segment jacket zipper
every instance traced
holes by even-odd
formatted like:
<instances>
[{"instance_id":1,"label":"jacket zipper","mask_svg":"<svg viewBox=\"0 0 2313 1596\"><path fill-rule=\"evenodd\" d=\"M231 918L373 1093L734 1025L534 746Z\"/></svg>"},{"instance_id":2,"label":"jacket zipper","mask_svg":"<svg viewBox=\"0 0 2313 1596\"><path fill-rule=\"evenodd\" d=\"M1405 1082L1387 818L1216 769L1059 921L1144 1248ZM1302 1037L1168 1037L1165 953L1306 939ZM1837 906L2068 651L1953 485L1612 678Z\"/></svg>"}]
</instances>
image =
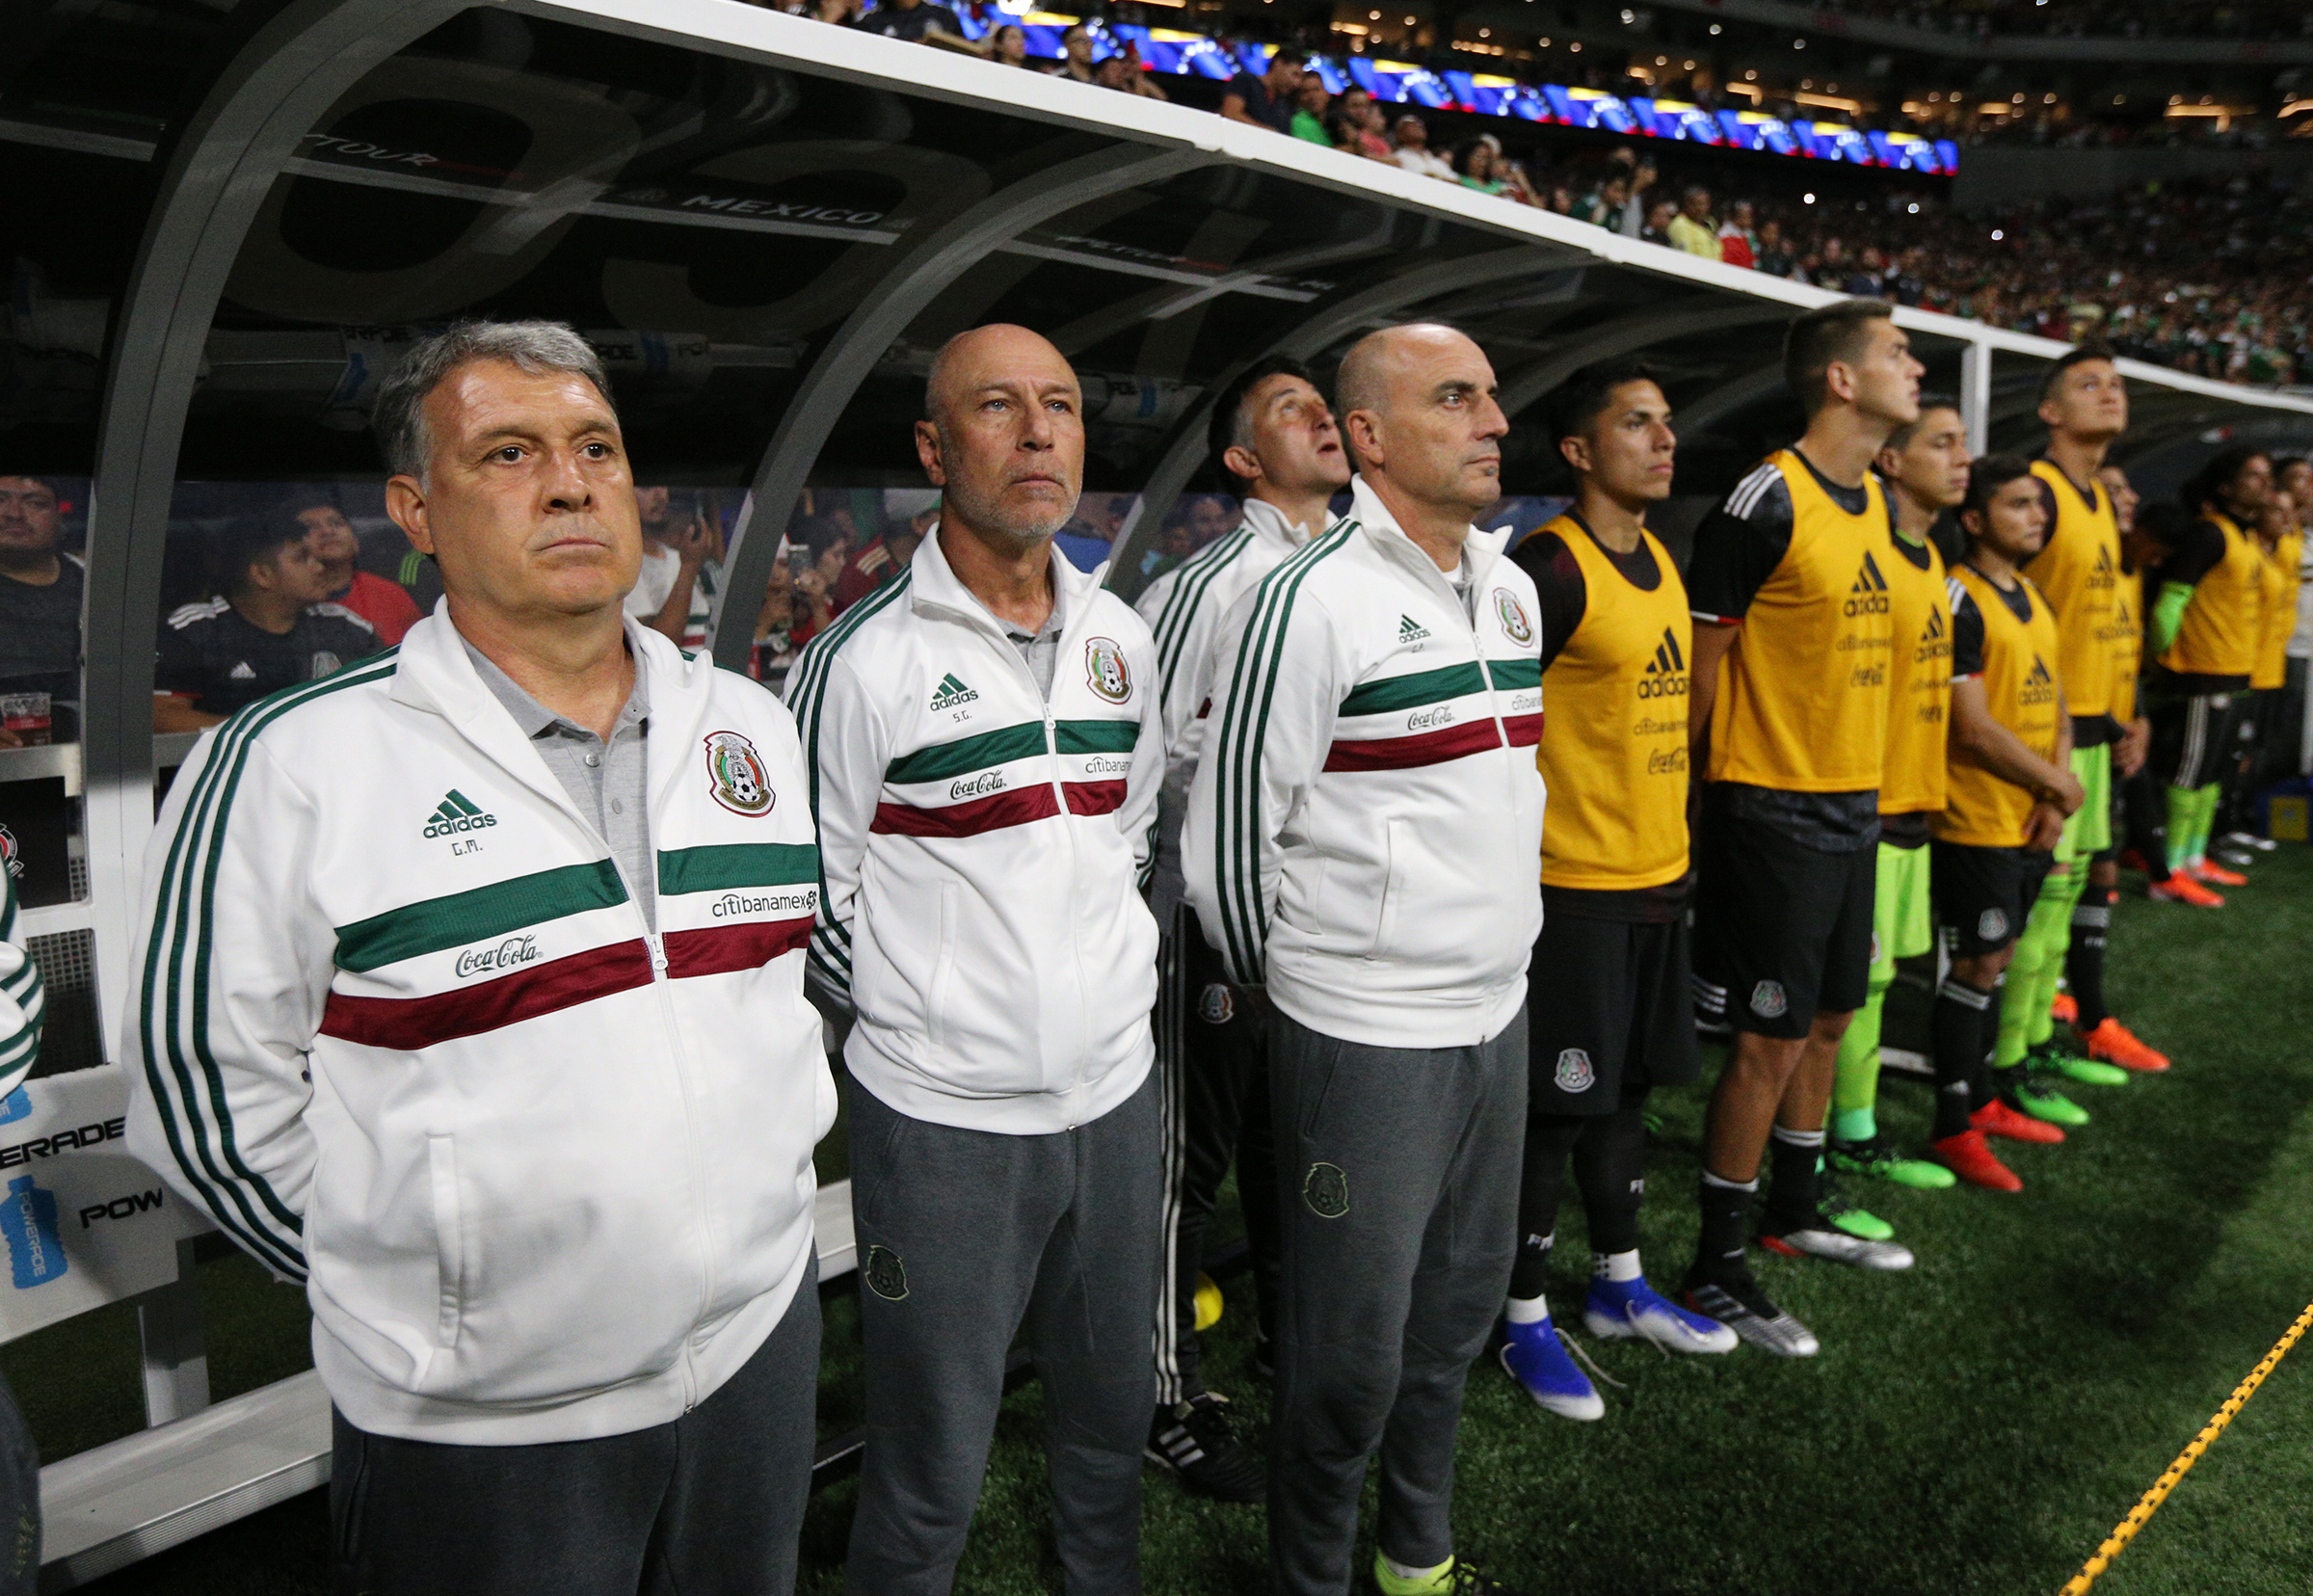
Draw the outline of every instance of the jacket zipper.
<instances>
[{"instance_id":1,"label":"jacket zipper","mask_svg":"<svg viewBox=\"0 0 2313 1596\"><path fill-rule=\"evenodd\" d=\"M1039 700L1047 751L1050 785L1070 855L1072 884L1079 876L1081 861L1077 829L1070 813L1057 746L1056 720L1050 695L1039 687L1032 668L1008 636L997 634L996 643ZM1075 1051L1077 1057L1077 1076L1069 1090L1079 1091L1084 1083L1088 1048L1084 1018L1090 1014L1089 989L1082 962L1082 938L1071 935L1072 964L1077 983L1079 1028ZM990 629L974 616L964 618L985 635ZM1072 901L1070 909L1072 922L1076 914ZM1055 668L1054 683L1060 678Z\"/></svg>"},{"instance_id":2,"label":"jacket zipper","mask_svg":"<svg viewBox=\"0 0 2313 1596\"><path fill-rule=\"evenodd\" d=\"M705 1321L712 1298L711 1253L712 1234L701 1194L705 1188L697 1163L697 1115L687 1057L669 991L668 960L662 935L644 921L643 936L651 965L652 985L662 1011L683 1104L687 1170L694 1196L695 1219L700 1233L700 1295L692 1328L684 1334L678 1363L685 1414L695 1409L699 1398L699 1381L693 1354L697 1327ZM641 903L613 851L612 861L641 919Z\"/></svg>"},{"instance_id":3,"label":"jacket zipper","mask_svg":"<svg viewBox=\"0 0 2313 1596\"><path fill-rule=\"evenodd\" d=\"M1001 644L1028 678L1028 685L1039 694L1048 756L1050 785L1070 855L1072 883L1079 876L1080 861L1077 830L1067 803L1063 769L1057 748L1056 721L1050 696L1037 686L1032 669L1007 637ZM1072 935L1070 941L1078 999L1079 1030L1075 1051L1078 1060L1072 1092L1082 1088L1086 1066L1087 1039L1081 1019L1089 1013L1088 988L1082 963L1082 938ZM1075 915L1072 891L1071 918ZM1055 668L1054 682L1060 679Z\"/></svg>"}]
</instances>

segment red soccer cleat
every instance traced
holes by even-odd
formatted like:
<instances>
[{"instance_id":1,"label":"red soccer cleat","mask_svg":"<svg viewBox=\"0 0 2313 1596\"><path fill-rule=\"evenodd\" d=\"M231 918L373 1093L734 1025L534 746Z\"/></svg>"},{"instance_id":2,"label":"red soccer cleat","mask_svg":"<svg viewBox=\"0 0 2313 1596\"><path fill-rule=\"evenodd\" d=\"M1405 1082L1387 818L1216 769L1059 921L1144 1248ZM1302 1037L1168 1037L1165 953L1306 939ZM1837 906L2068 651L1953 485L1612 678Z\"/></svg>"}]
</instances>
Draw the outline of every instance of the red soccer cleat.
<instances>
[{"instance_id":1,"label":"red soccer cleat","mask_svg":"<svg viewBox=\"0 0 2313 1596\"><path fill-rule=\"evenodd\" d=\"M2205 862L2186 866L2186 873L2194 880L2206 886L2235 888L2244 887L2249 883L2247 875Z\"/></svg>"},{"instance_id":2,"label":"red soccer cleat","mask_svg":"<svg viewBox=\"0 0 2313 1596\"><path fill-rule=\"evenodd\" d=\"M2172 871L2166 881L2147 884L2147 897L2154 901L2173 901L2203 908L2219 908L2224 906L2224 897L2205 887L2182 870Z\"/></svg>"},{"instance_id":3,"label":"red soccer cleat","mask_svg":"<svg viewBox=\"0 0 2313 1596\"><path fill-rule=\"evenodd\" d=\"M2053 1145L2064 1142L2066 1133L2060 1128L2022 1113L1996 1099L1970 1113L1970 1122L1973 1129L1987 1135L1999 1135L2014 1141Z\"/></svg>"},{"instance_id":4,"label":"red soccer cleat","mask_svg":"<svg viewBox=\"0 0 2313 1596\"><path fill-rule=\"evenodd\" d=\"M2120 852L2117 863L2121 868L2147 874L2151 873L2148 864L2143 855L2138 849L2130 848Z\"/></svg>"},{"instance_id":5,"label":"red soccer cleat","mask_svg":"<svg viewBox=\"0 0 2313 1596\"><path fill-rule=\"evenodd\" d=\"M2051 1017L2056 1024L2069 1025L2075 1024L2079 1017L2078 1001L2068 993L2058 993L2051 1002Z\"/></svg>"},{"instance_id":6,"label":"red soccer cleat","mask_svg":"<svg viewBox=\"0 0 2313 1596\"><path fill-rule=\"evenodd\" d=\"M1998 1159L1989 1148L1983 1130L1972 1129L1968 1131L1932 1143L1932 1150L1938 1159L1962 1181L1986 1189L2007 1192L2021 1191L2023 1184L2021 1179Z\"/></svg>"},{"instance_id":7,"label":"red soccer cleat","mask_svg":"<svg viewBox=\"0 0 2313 1596\"><path fill-rule=\"evenodd\" d=\"M2095 1026L2087 1030L2076 1030L2076 1034L2087 1050L2089 1057L2134 1071L2156 1073L2170 1069L2170 1059L2140 1040L2114 1018L2109 1015Z\"/></svg>"}]
</instances>

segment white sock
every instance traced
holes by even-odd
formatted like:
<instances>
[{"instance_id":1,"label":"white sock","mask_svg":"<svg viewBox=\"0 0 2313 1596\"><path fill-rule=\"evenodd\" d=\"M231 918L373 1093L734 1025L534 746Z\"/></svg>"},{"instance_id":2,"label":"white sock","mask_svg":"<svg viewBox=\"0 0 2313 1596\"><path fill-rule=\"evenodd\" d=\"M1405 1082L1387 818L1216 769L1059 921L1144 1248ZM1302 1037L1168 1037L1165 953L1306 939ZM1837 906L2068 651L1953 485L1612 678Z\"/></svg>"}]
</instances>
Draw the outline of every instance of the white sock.
<instances>
[{"instance_id":1,"label":"white sock","mask_svg":"<svg viewBox=\"0 0 2313 1596\"><path fill-rule=\"evenodd\" d=\"M1509 1323L1522 1324L1543 1321L1550 1317L1545 1295L1538 1294L1530 1298L1508 1298L1505 1307L1505 1317Z\"/></svg>"},{"instance_id":2,"label":"white sock","mask_svg":"<svg viewBox=\"0 0 2313 1596\"><path fill-rule=\"evenodd\" d=\"M1443 1574L1452 1566L1453 1558L1449 1556L1445 1562L1426 1568L1417 1567L1401 1564L1382 1554L1382 1562L1396 1578L1411 1581L1433 1579Z\"/></svg>"},{"instance_id":3,"label":"white sock","mask_svg":"<svg viewBox=\"0 0 2313 1596\"><path fill-rule=\"evenodd\" d=\"M1643 1278L1639 1253L1636 1249L1616 1253L1593 1253L1593 1272L1595 1277L1617 1283L1626 1283Z\"/></svg>"}]
</instances>

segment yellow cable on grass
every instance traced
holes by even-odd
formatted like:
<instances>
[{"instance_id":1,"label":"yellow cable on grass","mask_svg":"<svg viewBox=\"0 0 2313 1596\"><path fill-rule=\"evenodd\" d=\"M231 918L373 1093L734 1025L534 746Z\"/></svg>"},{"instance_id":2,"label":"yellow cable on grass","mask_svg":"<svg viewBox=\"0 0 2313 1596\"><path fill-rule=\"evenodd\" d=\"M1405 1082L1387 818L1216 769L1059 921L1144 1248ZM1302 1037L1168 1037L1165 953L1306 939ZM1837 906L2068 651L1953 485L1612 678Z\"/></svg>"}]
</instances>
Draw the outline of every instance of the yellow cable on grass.
<instances>
[{"instance_id":1,"label":"yellow cable on grass","mask_svg":"<svg viewBox=\"0 0 2313 1596\"><path fill-rule=\"evenodd\" d=\"M2290 1348L2313 1326L2313 1306L2308 1306L2284 1335L2237 1387L2220 1409L2103 1543L2079 1572L2061 1589L2059 1596L2082 1596L2134 1537L2216 1438L2224 1429Z\"/></svg>"}]
</instances>

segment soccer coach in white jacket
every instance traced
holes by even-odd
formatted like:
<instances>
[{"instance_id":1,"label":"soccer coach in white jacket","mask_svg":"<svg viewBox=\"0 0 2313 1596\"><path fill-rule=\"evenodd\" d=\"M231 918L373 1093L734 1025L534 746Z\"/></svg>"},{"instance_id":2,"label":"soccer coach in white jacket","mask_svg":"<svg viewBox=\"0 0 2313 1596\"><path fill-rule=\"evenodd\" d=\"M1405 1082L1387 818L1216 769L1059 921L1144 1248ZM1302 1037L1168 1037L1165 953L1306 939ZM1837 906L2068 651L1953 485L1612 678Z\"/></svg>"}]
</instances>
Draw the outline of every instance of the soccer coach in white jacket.
<instances>
[{"instance_id":1,"label":"soccer coach in white jacket","mask_svg":"<svg viewBox=\"0 0 2313 1596\"><path fill-rule=\"evenodd\" d=\"M1469 522L1499 497L1502 417L1489 362L1472 340L1446 327L1415 325L1369 333L1342 361L1336 403L1357 474L1349 513L1241 598L1215 678L1213 723L1192 787L1183 840L1187 896L1236 982L1272 1001L1271 1093L1284 1239L1268 1510L1276 1589L1288 1596L1346 1596L1367 1459L1378 1449L1382 1470L1376 1583L1384 1596L1476 1596L1504 1588L1456 1557L1449 1524L1454 1447L1467 1368L1483 1346L1511 1269L1527 1095L1526 968L1542 918L1537 869L1545 792L1535 758L1542 723L1537 600L1529 578Z\"/></svg>"},{"instance_id":2,"label":"soccer coach in white jacket","mask_svg":"<svg viewBox=\"0 0 2313 1596\"><path fill-rule=\"evenodd\" d=\"M416 342L377 404L390 512L417 548L438 558L446 598L394 652L253 705L205 735L173 785L149 850L131 1056L130 1146L263 1264L308 1286L316 1364L335 1408L332 1499L336 1590L372 1596L635 1596L639 1590L772 1596L791 1591L813 1442L818 1337L811 1152L835 1114L818 1019L801 992L819 868L793 722L773 696L623 618L642 547L631 475L599 361L567 326L471 323Z\"/></svg>"},{"instance_id":3,"label":"soccer coach in white jacket","mask_svg":"<svg viewBox=\"0 0 2313 1596\"><path fill-rule=\"evenodd\" d=\"M1085 444L1080 388L1061 353L1026 328L992 325L959 334L933 360L917 452L943 495L942 518L902 576L860 603L806 649L788 685L809 758L823 845L825 903L812 944L812 974L835 1001L857 1009L845 1054L868 1434L845 1579L852 1596L945 1596L976 1503L1014 1336L1024 1334L1043 1386L1055 1538L1069 1596L1130 1596L1138 1590L1139 1477L1155 1386L1151 1350L1160 1234L1158 1115L1151 1027L1157 929L1135 886L1149 864L1164 756L1152 638L1134 611L1059 557L1050 541L1078 502Z\"/></svg>"}]
</instances>

